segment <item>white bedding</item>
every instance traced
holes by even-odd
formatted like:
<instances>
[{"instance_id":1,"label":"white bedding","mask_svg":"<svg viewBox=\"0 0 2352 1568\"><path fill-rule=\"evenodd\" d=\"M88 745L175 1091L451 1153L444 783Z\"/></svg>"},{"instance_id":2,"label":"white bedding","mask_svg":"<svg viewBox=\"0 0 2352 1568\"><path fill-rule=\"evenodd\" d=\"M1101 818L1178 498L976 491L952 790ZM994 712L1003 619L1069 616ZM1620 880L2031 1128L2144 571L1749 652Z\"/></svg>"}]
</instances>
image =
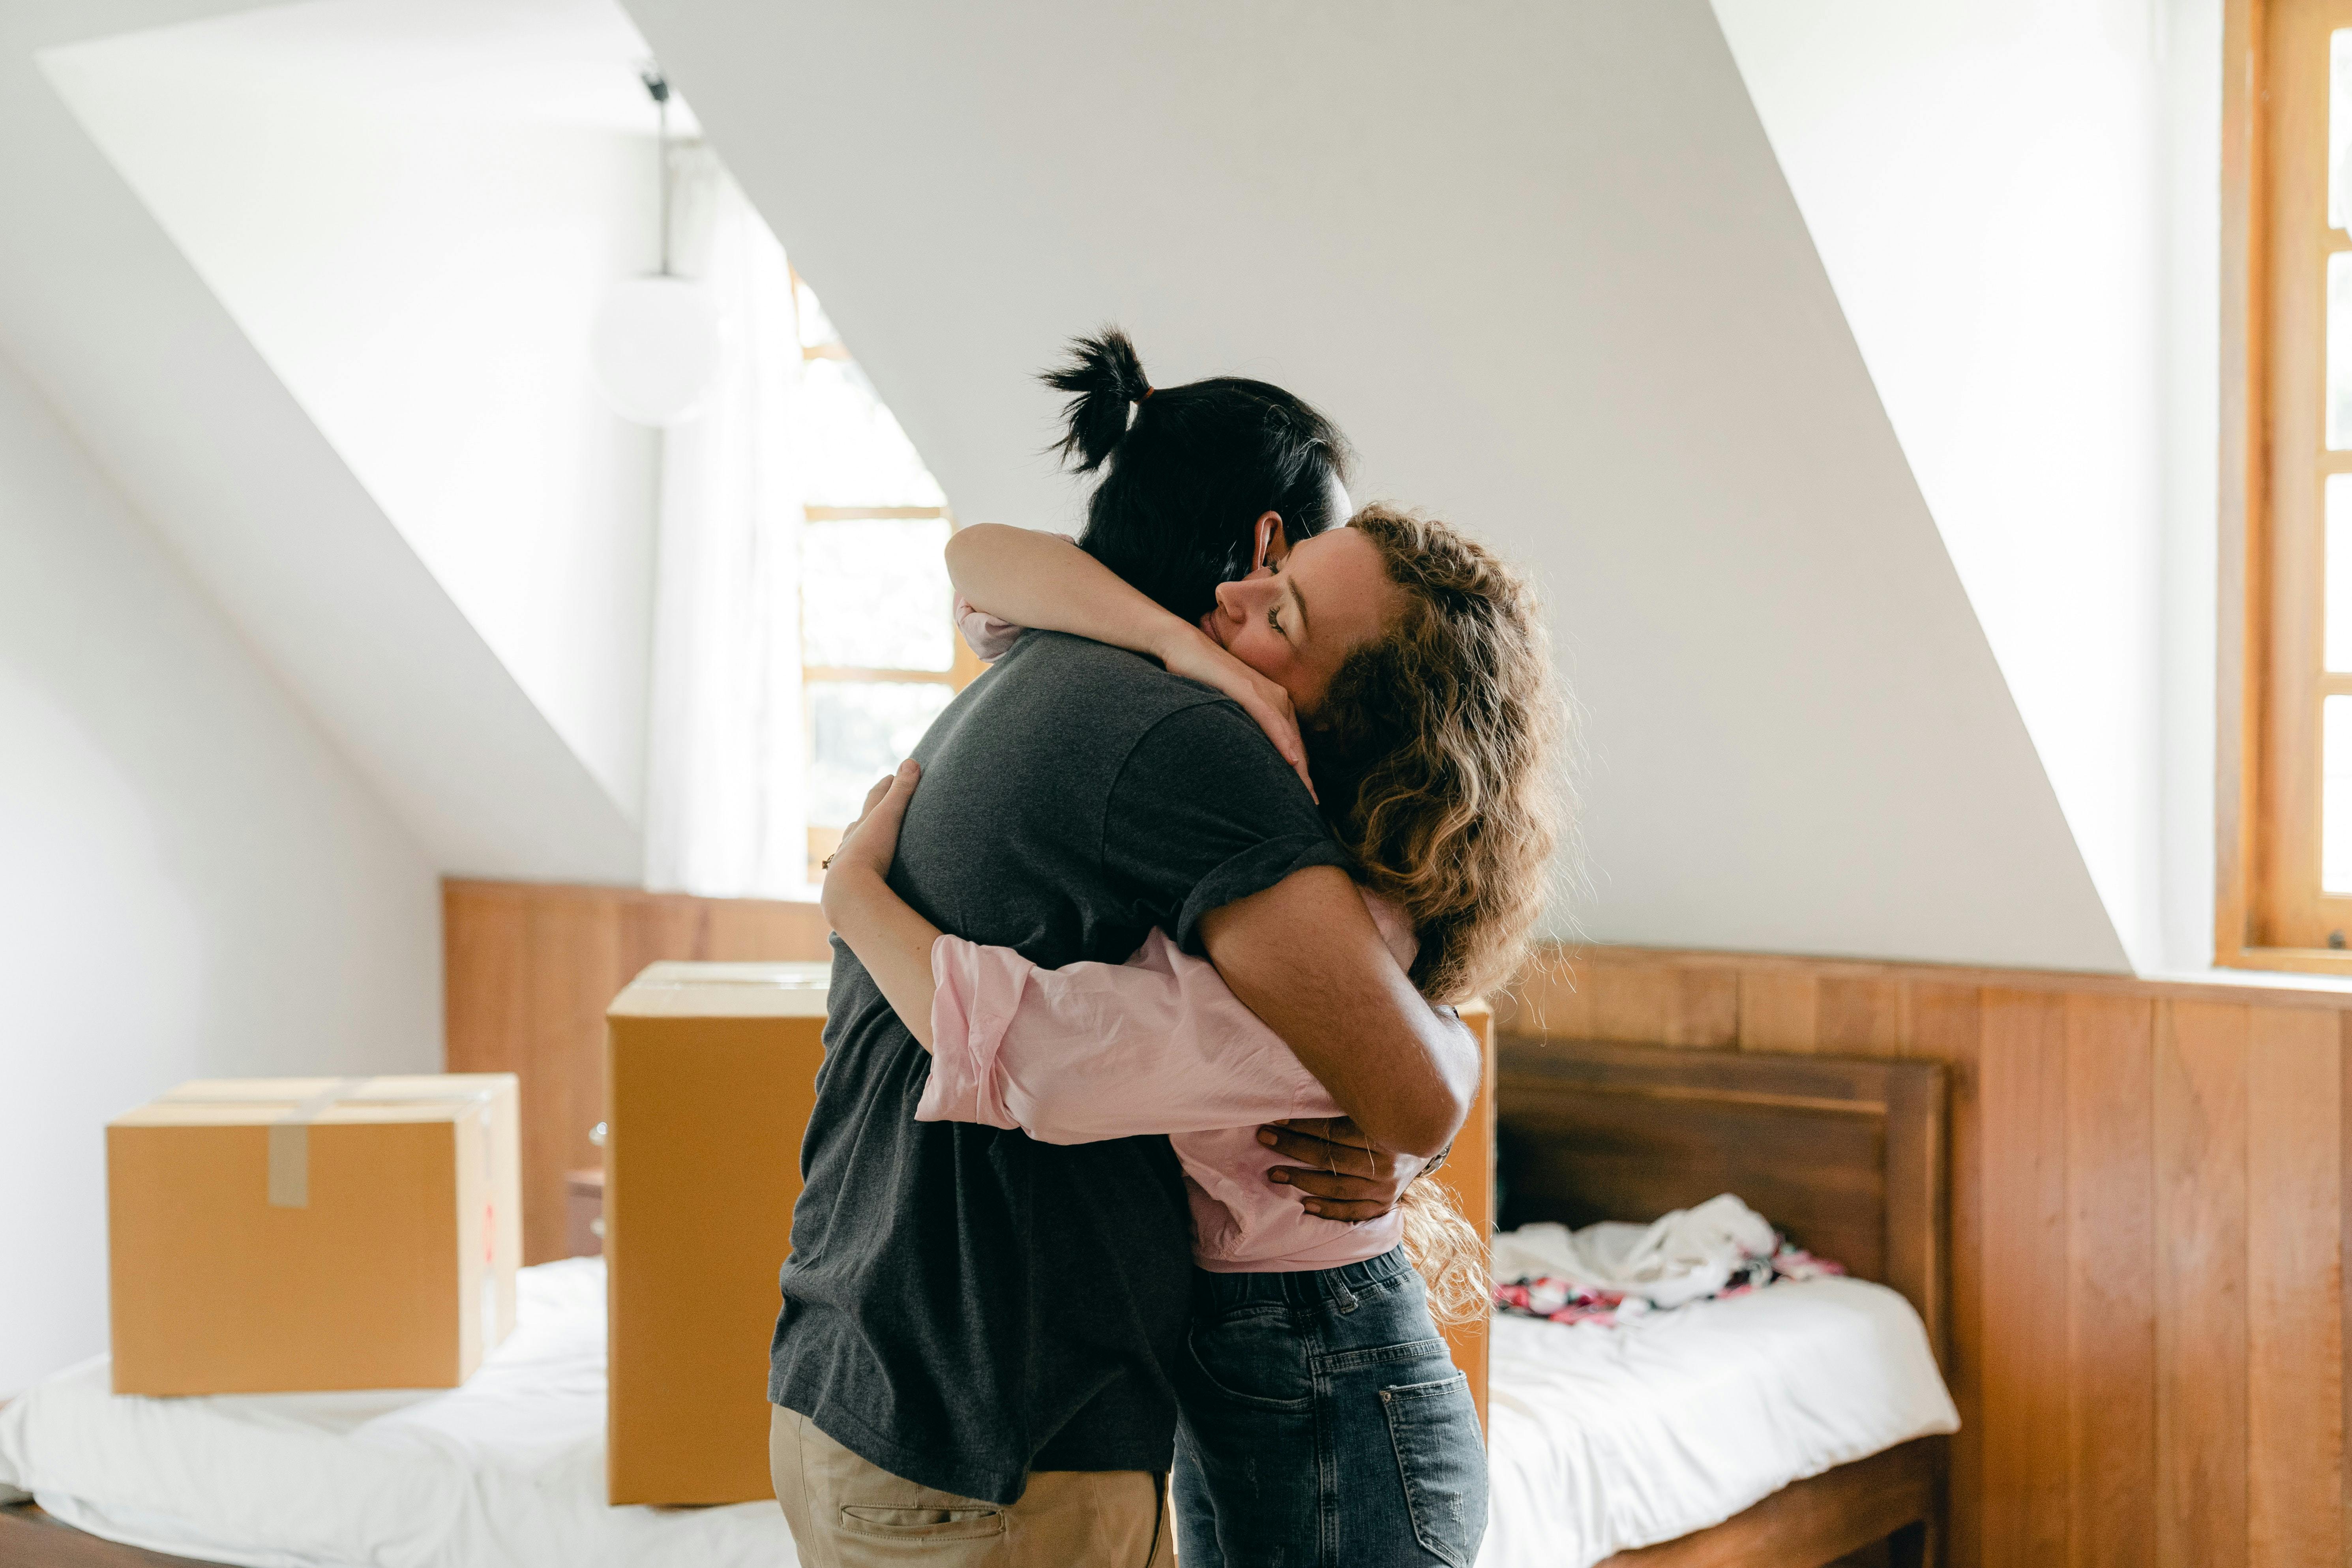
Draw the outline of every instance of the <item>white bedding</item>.
<instances>
[{"instance_id":1,"label":"white bedding","mask_svg":"<svg viewBox=\"0 0 2352 1568\"><path fill-rule=\"evenodd\" d=\"M12 1481L62 1521L102 1536L161 1551L257 1568L790 1568L796 1562L780 1510L772 1502L671 1511L604 1503L604 1272L602 1259L578 1258L520 1270L516 1330L458 1390L156 1399L111 1395L108 1359L100 1357L56 1375L0 1411L0 1483Z\"/></svg>"},{"instance_id":2,"label":"white bedding","mask_svg":"<svg viewBox=\"0 0 2352 1568\"><path fill-rule=\"evenodd\" d=\"M789 1568L796 1559L773 1503L673 1511L604 1504L604 1276L601 1259L575 1259L521 1271L517 1330L464 1387L455 1391L153 1399L111 1396L104 1357L61 1373L0 1411L0 1480L26 1489L58 1518L99 1535L178 1554L267 1568ZM1729 1517L1789 1481L1957 1423L1914 1313L1891 1290L1831 1279L1695 1304L1622 1329L1497 1319L1493 1365L1493 1510L1483 1568L1584 1568L1619 1549L1671 1538Z\"/></svg>"},{"instance_id":3,"label":"white bedding","mask_svg":"<svg viewBox=\"0 0 2352 1568\"><path fill-rule=\"evenodd\" d=\"M1902 1297L1879 1284L1826 1278L1695 1303L1616 1328L1496 1316L1490 1393L1492 1507L1481 1568L1585 1568L1618 1551L1667 1541L1721 1521L1788 1484L1923 1435L1956 1431L1958 1422L1916 1313Z\"/></svg>"}]
</instances>

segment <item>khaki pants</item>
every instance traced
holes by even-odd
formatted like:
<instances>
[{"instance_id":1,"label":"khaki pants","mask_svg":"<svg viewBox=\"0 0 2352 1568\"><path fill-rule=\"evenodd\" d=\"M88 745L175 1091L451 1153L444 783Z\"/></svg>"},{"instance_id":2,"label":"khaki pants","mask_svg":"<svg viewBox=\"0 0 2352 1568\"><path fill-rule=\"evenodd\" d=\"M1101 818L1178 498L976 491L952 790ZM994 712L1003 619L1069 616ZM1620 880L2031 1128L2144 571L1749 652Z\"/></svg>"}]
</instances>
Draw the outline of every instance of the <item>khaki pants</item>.
<instances>
[{"instance_id":1,"label":"khaki pants","mask_svg":"<svg viewBox=\"0 0 2352 1568\"><path fill-rule=\"evenodd\" d=\"M956 1568L1173 1568L1174 1544L1163 1477L1148 1472L1033 1471L1022 1499L1006 1506L928 1489L881 1469L835 1442L797 1412L779 1406L771 1411L771 1477L804 1568L859 1568L911 1562Z\"/></svg>"}]
</instances>

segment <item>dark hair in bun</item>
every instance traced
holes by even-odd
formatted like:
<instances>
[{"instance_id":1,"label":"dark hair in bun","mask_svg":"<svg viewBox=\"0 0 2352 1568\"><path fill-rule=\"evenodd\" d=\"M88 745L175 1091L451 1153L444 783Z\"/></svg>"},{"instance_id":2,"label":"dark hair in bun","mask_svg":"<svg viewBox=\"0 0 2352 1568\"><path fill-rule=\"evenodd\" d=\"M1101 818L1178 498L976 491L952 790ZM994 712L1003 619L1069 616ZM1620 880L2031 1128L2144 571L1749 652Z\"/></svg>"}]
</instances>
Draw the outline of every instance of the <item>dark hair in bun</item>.
<instances>
[{"instance_id":1,"label":"dark hair in bun","mask_svg":"<svg viewBox=\"0 0 2352 1568\"><path fill-rule=\"evenodd\" d=\"M1220 377L1168 388L1151 388L1130 340L1115 327L1073 342L1067 363L1041 375L1045 384L1071 395L1065 412L1066 434L1055 448L1076 472L1103 471L1090 499L1080 545L1127 581L1188 622L1212 608L1216 586L1252 570L1256 520L1268 510L1277 513L1293 545L1345 521L1334 504L1333 482L1345 483L1349 454L1337 428L1316 409L1279 387L1249 379Z\"/></svg>"}]
</instances>

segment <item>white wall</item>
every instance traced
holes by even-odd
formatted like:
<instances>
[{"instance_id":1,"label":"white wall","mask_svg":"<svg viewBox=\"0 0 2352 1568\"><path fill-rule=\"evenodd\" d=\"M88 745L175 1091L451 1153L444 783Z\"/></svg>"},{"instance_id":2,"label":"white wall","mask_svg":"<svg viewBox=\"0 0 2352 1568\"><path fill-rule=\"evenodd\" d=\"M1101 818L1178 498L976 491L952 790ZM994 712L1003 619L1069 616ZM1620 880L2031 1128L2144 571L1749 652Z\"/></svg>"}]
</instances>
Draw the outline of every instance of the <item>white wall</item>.
<instances>
[{"instance_id":1,"label":"white wall","mask_svg":"<svg viewBox=\"0 0 2352 1568\"><path fill-rule=\"evenodd\" d=\"M2165 440L2163 584L2158 675L2161 700L2162 947L2165 967L2178 973L2206 969L2214 958L2217 860L2216 788L2220 395L2221 162L2223 8L2221 0L2163 0L2157 20L2163 85L2161 128L2166 165L2164 256L2167 281L2160 331Z\"/></svg>"},{"instance_id":2,"label":"white wall","mask_svg":"<svg viewBox=\"0 0 2352 1568\"><path fill-rule=\"evenodd\" d=\"M1713 0L1715 9L1870 372L2119 934L2141 970L2198 961L2196 928L2210 953L2211 569L2198 579L2192 542L2213 517L2210 343L2219 4L2156 0L1972 0L1891 6L1867 0ZM2176 912L2202 888L2207 915ZM2187 692L2203 671L2203 721Z\"/></svg>"},{"instance_id":3,"label":"white wall","mask_svg":"<svg viewBox=\"0 0 2352 1568\"><path fill-rule=\"evenodd\" d=\"M106 1345L103 1122L110 1115L192 1076L436 1070L440 1058L438 909L435 872L417 846L174 563L12 364L0 358L0 1397Z\"/></svg>"},{"instance_id":4,"label":"white wall","mask_svg":"<svg viewBox=\"0 0 2352 1568\"><path fill-rule=\"evenodd\" d=\"M585 353L594 309L610 283L656 266L657 228L652 116L626 57L608 68L616 91L635 93L638 133L536 120L509 83L478 70L481 29L452 15L437 64L418 27L417 6L333 0L131 34L52 51L42 63L79 119L478 631L633 824L643 806L657 436L616 418L593 394Z\"/></svg>"},{"instance_id":5,"label":"white wall","mask_svg":"<svg viewBox=\"0 0 2352 1568\"><path fill-rule=\"evenodd\" d=\"M1396 496L1481 531L1540 574L1588 720L1581 800L1591 895L1565 912L1604 941L2083 968L2124 967L2127 957L1892 429L1715 19L1702 0L1529 0L1470 7L1213 0L1173 9L1028 0L1024 5L750 7L717 0L630 0L630 12L967 520L1062 521L1076 495L1043 458L1055 404L1030 377L1067 333L1123 321L1163 385L1227 369L1271 377L1323 404L1363 448L1365 496Z\"/></svg>"},{"instance_id":6,"label":"white wall","mask_svg":"<svg viewBox=\"0 0 2352 1568\"><path fill-rule=\"evenodd\" d=\"M248 7L245 0L21 0L0 8L0 342L188 572L373 786L441 871L469 876L630 884L643 874L642 835L457 603L67 107L39 63L49 50ZM513 40L520 57L479 73L493 86L538 81L530 65L548 57L527 38ZM446 58L425 38L377 53L440 68ZM635 91L625 48L610 74L621 92ZM419 0L410 9L427 29L443 19ZM299 5L268 14L301 16L316 8Z\"/></svg>"}]
</instances>

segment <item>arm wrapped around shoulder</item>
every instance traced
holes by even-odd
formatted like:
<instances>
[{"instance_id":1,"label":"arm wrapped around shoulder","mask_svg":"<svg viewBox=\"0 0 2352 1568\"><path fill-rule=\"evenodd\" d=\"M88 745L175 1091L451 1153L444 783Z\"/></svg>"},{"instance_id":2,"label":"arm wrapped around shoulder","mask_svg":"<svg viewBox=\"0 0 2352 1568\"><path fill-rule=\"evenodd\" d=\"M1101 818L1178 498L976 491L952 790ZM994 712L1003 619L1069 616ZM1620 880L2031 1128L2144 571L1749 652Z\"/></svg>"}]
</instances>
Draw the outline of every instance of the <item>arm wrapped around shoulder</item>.
<instances>
[{"instance_id":1,"label":"arm wrapped around shoulder","mask_svg":"<svg viewBox=\"0 0 2352 1568\"><path fill-rule=\"evenodd\" d=\"M1209 963L1181 953L1156 930L1140 951L1123 965L1083 963L1045 971L1011 951L944 936L934 945L933 1064L915 1118L1018 1128L1044 1142L1074 1143L1151 1133L1176 1133L1242 1127L1270 1120L1335 1114L1336 1104L1275 1034L1236 1000Z\"/></svg>"}]
</instances>

